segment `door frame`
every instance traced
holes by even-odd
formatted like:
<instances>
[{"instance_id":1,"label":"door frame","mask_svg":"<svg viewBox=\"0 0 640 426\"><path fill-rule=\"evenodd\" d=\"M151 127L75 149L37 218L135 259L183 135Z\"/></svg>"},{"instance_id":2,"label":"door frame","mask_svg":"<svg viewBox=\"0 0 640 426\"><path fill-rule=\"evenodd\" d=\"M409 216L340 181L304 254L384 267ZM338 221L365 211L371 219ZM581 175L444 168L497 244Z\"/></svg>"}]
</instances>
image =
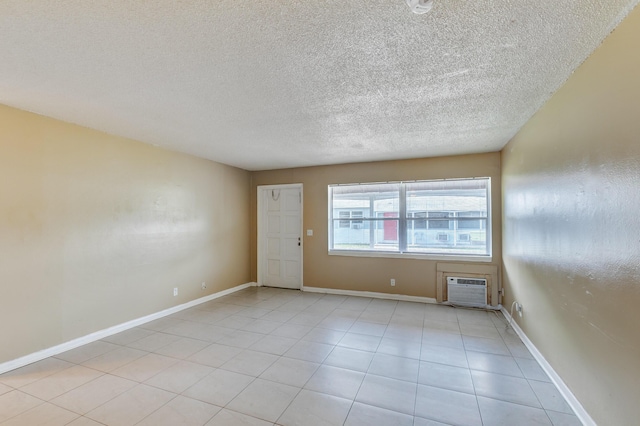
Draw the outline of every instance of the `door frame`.
<instances>
[{"instance_id":1,"label":"door frame","mask_svg":"<svg viewBox=\"0 0 640 426\"><path fill-rule=\"evenodd\" d=\"M267 185L258 185L257 188L257 282L258 286L263 286L263 274L265 270L264 262L266 258L264 245L265 243L265 236L262 232L266 230L266 222L267 212L264 200L265 195L267 191L283 189L299 189L300 193L300 274L300 290L303 290L304 285L303 282L304 241L303 234L303 208L304 204L303 183L295 183L293 184Z\"/></svg>"}]
</instances>

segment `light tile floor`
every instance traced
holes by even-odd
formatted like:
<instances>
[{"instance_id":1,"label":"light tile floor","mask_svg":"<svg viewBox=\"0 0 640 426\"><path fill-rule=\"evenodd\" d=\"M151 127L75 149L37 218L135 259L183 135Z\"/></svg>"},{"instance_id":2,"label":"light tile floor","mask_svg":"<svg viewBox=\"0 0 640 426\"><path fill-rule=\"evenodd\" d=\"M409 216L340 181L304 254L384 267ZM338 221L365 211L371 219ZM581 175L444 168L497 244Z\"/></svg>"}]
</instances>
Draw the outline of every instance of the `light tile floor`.
<instances>
[{"instance_id":1,"label":"light tile floor","mask_svg":"<svg viewBox=\"0 0 640 426\"><path fill-rule=\"evenodd\" d=\"M13 371L0 376L0 425L210 425L477 425L580 425L579 420L502 316L498 313L395 301L308 293L270 288L249 288Z\"/></svg>"}]
</instances>

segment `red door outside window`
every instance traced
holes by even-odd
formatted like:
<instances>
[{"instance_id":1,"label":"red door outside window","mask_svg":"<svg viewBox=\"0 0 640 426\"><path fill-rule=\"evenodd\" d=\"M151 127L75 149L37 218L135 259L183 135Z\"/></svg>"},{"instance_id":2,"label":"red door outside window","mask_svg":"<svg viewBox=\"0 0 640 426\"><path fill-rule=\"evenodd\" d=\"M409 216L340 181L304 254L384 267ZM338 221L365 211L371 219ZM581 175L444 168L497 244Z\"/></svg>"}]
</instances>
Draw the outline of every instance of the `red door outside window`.
<instances>
[{"instance_id":1,"label":"red door outside window","mask_svg":"<svg viewBox=\"0 0 640 426\"><path fill-rule=\"evenodd\" d=\"M398 235L398 220L388 220L384 222L384 241L397 241ZM384 215L385 218L395 218L397 213L393 212L385 212Z\"/></svg>"}]
</instances>

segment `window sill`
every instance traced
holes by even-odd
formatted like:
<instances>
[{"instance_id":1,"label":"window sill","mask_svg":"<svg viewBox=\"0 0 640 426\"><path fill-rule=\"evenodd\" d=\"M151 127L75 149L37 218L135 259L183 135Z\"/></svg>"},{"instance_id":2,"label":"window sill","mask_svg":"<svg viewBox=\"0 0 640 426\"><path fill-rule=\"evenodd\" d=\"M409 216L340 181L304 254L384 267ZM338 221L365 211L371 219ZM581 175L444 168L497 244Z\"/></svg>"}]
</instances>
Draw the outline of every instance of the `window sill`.
<instances>
[{"instance_id":1,"label":"window sill","mask_svg":"<svg viewBox=\"0 0 640 426\"><path fill-rule=\"evenodd\" d=\"M327 255L334 256L359 257L384 258L409 259L441 261L460 261L471 262L492 263L492 256L488 255L466 255L454 254L450 255L446 254L422 253L413 253L409 252L405 253L383 252L344 250L329 250Z\"/></svg>"}]
</instances>

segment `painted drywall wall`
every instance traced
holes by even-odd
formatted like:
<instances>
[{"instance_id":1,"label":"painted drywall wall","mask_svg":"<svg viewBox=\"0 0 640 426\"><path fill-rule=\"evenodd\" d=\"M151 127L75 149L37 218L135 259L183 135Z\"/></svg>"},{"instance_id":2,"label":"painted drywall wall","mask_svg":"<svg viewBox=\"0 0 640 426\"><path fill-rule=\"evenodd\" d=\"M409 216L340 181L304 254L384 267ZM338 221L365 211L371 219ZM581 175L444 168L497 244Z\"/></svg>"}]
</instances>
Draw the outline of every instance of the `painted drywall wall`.
<instances>
[{"instance_id":1,"label":"painted drywall wall","mask_svg":"<svg viewBox=\"0 0 640 426\"><path fill-rule=\"evenodd\" d=\"M523 330L559 374L596 422L603 425L637 425L640 396L640 234L640 78L640 9L636 8L503 150L503 277L506 293L505 306L516 299L524 305L523 319L516 318Z\"/></svg>"},{"instance_id":2,"label":"painted drywall wall","mask_svg":"<svg viewBox=\"0 0 640 426\"><path fill-rule=\"evenodd\" d=\"M492 211L497 213L492 216L493 264L500 265L501 255L500 188L500 153L482 154L409 160L350 164L254 172L252 176L251 213L252 226L251 231L252 245L251 260L252 280L257 282L257 185L303 183L303 226L305 230L312 229L314 233L311 237L304 235L303 278L304 286L346 290L367 291L436 298L436 260L337 256L328 254L328 185L346 183L474 177L492 177ZM390 278L396 278L396 287L390 287ZM440 261L447 262L444 257Z\"/></svg>"},{"instance_id":3,"label":"painted drywall wall","mask_svg":"<svg viewBox=\"0 0 640 426\"><path fill-rule=\"evenodd\" d=\"M0 362L5 362L78 337L249 281L249 208L250 174L246 171L124 139L0 105L0 343ZM180 288L178 297L171 295L174 287ZM200 288L203 281L208 284L205 292Z\"/></svg>"}]
</instances>

